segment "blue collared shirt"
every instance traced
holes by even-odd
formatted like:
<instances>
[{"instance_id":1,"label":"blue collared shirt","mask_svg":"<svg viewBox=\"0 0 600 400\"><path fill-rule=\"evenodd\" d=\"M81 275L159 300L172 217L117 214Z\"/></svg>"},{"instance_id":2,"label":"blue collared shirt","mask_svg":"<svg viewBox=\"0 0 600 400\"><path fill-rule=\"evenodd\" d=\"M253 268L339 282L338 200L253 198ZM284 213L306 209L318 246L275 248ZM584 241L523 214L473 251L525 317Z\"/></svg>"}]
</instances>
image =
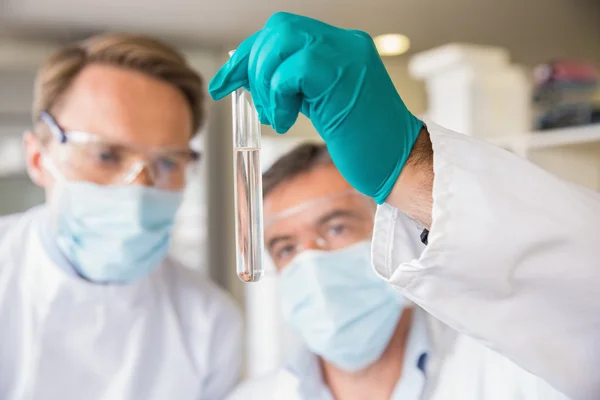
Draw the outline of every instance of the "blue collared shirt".
<instances>
[{"instance_id":1,"label":"blue collared shirt","mask_svg":"<svg viewBox=\"0 0 600 400\"><path fill-rule=\"evenodd\" d=\"M426 363L429 350L429 338L426 313L416 308L407 342L403 365L402 374L394 390L391 400L420 400L426 381ZM333 400L333 396L323 380L318 357L303 347L286 365L285 370L297 379L300 398L315 400Z\"/></svg>"}]
</instances>

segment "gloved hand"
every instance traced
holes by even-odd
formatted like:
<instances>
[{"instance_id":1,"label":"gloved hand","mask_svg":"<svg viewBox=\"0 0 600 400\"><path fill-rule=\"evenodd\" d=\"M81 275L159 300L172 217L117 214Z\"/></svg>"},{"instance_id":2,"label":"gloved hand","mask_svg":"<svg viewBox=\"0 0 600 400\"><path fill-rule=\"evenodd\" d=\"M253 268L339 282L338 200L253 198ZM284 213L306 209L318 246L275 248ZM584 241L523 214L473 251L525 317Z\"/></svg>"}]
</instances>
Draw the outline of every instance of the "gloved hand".
<instances>
[{"instance_id":1,"label":"gloved hand","mask_svg":"<svg viewBox=\"0 0 600 400\"><path fill-rule=\"evenodd\" d=\"M219 99L242 86L250 90L262 124L270 124L278 133L286 133L295 122L300 111L307 116L326 143L334 163L348 182L359 191L374 198L380 204L384 202L392 189L422 127L422 123L408 111L387 73L370 36L363 32L338 28L309 18L287 13L276 13L269 19L264 28L242 42L228 62L222 67L210 82L209 91L214 100Z\"/></svg>"}]
</instances>

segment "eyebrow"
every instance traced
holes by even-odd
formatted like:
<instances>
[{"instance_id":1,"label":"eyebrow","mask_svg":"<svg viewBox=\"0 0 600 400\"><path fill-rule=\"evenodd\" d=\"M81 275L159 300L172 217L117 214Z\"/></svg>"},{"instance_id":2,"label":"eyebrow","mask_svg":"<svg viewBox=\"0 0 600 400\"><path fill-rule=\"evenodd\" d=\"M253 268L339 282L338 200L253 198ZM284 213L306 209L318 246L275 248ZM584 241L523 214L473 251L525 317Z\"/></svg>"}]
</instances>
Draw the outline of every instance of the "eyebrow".
<instances>
[{"instance_id":1,"label":"eyebrow","mask_svg":"<svg viewBox=\"0 0 600 400\"><path fill-rule=\"evenodd\" d=\"M267 247L269 250L270 251L277 243L289 240L291 240L294 238L290 235L279 235L281 236L277 236L269 240Z\"/></svg>"},{"instance_id":2,"label":"eyebrow","mask_svg":"<svg viewBox=\"0 0 600 400\"><path fill-rule=\"evenodd\" d=\"M338 209L330 212L321 217L317 220L316 225L322 225L336 218L343 217L349 217L354 219L358 219L358 213L350 210ZM267 247L270 251L277 243L293 239L293 236L288 234L276 236L269 240Z\"/></svg>"},{"instance_id":3,"label":"eyebrow","mask_svg":"<svg viewBox=\"0 0 600 400\"><path fill-rule=\"evenodd\" d=\"M341 217L350 217L356 219L358 219L358 213L354 211L350 210L338 209L339 210L334 210L329 213L325 214L324 216L320 217L316 224L321 225L325 224L333 219Z\"/></svg>"}]
</instances>

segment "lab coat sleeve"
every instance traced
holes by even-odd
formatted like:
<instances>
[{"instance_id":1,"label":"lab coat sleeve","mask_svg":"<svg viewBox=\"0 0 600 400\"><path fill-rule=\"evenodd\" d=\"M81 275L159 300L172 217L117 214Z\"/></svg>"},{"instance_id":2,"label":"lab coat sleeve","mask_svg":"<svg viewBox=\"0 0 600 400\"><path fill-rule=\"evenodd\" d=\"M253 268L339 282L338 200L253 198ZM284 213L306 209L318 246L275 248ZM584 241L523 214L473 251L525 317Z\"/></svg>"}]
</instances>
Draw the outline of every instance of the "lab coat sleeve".
<instances>
[{"instance_id":1,"label":"lab coat sleeve","mask_svg":"<svg viewBox=\"0 0 600 400\"><path fill-rule=\"evenodd\" d=\"M376 271L410 299L453 328L474 338L541 378L574 400L600 400L600 298L597 294L600 282L600 196L596 193L561 180L511 153L474 139L428 124L434 152L434 172L432 224L427 247L418 260L402 254L407 236L400 211L386 204L378 207L373 242L373 261Z\"/></svg>"},{"instance_id":2,"label":"lab coat sleeve","mask_svg":"<svg viewBox=\"0 0 600 400\"><path fill-rule=\"evenodd\" d=\"M202 400L225 399L239 382L243 355L243 341L242 336L243 328L241 315L239 309L234 305L232 300L227 297L227 301L222 303L220 308L215 315L216 319L210 346L210 352L212 353L208 358L211 371L206 380L202 396Z\"/></svg>"}]
</instances>

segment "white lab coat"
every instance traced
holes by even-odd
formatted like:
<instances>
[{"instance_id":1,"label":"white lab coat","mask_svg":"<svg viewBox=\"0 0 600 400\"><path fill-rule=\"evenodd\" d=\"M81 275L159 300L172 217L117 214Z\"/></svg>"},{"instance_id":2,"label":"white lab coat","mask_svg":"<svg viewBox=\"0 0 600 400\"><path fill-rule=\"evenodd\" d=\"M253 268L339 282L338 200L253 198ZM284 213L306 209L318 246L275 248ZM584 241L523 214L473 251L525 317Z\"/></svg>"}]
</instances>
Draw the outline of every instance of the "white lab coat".
<instances>
[{"instance_id":1,"label":"white lab coat","mask_svg":"<svg viewBox=\"0 0 600 400\"><path fill-rule=\"evenodd\" d=\"M556 391L541 379L523 370L504 357L480 344L468 337L457 333L433 318L429 316L430 333L433 349L428 362L426 383L422 395L411 398L394 398L390 400L568 400L564 395ZM274 374L249 380L238 387L226 400L333 400L328 393L323 393L322 397L316 398L306 395L307 391L322 385L318 374L311 373L300 376L291 372L289 368L284 368ZM318 368L319 363L314 363L314 368Z\"/></svg>"},{"instance_id":2,"label":"white lab coat","mask_svg":"<svg viewBox=\"0 0 600 400\"><path fill-rule=\"evenodd\" d=\"M454 133L428 123L434 154L433 221L429 236L429 244L418 260L406 262L406 231L399 211L388 205L378 207L373 242L373 260L376 271L410 299L451 327L474 338L511 359L524 368L541 377L574 400L600 400L600 298L597 294L600 282L600 194L563 181L508 152L467 136Z\"/></svg>"},{"instance_id":3,"label":"white lab coat","mask_svg":"<svg viewBox=\"0 0 600 400\"><path fill-rule=\"evenodd\" d=\"M170 262L166 261L146 278L132 285L95 285L69 275L52 262L41 242L38 226L41 210L37 209L7 220L0 220L0 226L10 222L10 229L0 228L0 342L0 400L110 400L223 399L237 382L242 353L240 316L232 301L213 284Z\"/></svg>"}]
</instances>

